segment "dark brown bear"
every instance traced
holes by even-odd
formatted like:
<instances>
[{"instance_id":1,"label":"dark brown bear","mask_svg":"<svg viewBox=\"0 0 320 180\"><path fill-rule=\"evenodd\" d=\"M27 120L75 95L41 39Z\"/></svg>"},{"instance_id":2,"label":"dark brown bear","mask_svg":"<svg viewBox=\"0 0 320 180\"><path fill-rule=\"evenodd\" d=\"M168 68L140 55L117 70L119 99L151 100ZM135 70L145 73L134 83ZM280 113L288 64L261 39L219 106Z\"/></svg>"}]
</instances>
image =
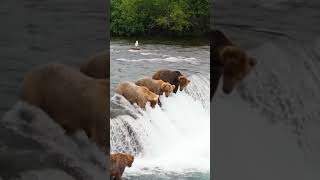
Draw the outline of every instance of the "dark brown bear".
<instances>
[{"instance_id":1,"label":"dark brown bear","mask_svg":"<svg viewBox=\"0 0 320 180\"><path fill-rule=\"evenodd\" d=\"M158 80L162 80L171 84L171 85L175 85L173 92L176 93L178 89L178 86L181 92L190 82L190 80L185 76L178 71L173 71L165 69L164 69L156 72L152 77L153 79Z\"/></svg>"},{"instance_id":2,"label":"dark brown bear","mask_svg":"<svg viewBox=\"0 0 320 180\"><path fill-rule=\"evenodd\" d=\"M236 45L224 35L225 34L218 30L212 30L210 33L210 60L211 64L210 73L210 79L211 83L210 88L210 97L212 101L212 99L216 90L218 86L221 75L223 75L223 92L227 94L231 93L237 83L244 79L246 77L256 64L256 60L248 55L246 51Z\"/></svg>"}]
</instances>

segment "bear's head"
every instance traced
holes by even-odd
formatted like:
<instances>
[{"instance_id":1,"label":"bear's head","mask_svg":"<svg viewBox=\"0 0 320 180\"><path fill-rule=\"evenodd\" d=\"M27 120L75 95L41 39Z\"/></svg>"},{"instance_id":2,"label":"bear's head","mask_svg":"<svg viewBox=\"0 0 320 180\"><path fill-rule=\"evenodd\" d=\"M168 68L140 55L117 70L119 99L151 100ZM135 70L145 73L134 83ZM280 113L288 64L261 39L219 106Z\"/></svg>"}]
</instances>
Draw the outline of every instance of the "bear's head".
<instances>
[{"instance_id":1,"label":"bear's head","mask_svg":"<svg viewBox=\"0 0 320 180\"><path fill-rule=\"evenodd\" d=\"M148 101L150 102L150 106L153 108L155 108L156 104L158 104L159 95L156 94L152 92L147 88L143 86L139 86L142 88L143 88L145 95L146 96Z\"/></svg>"},{"instance_id":2,"label":"bear's head","mask_svg":"<svg viewBox=\"0 0 320 180\"><path fill-rule=\"evenodd\" d=\"M169 93L172 93L175 87L175 85L171 85L170 83L164 82L163 82L160 87L161 88L161 92L164 92L166 97L167 97L171 94Z\"/></svg>"},{"instance_id":3,"label":"bear's head","mask_svg":"<svg viewBox=\"0 0 320 180\"><path fill-rule=\"evenodd\" d=\"M182 75L183 76L180 76L178 77L180 90L181 92L190 82L191 81L187 79L187 77Z\"/></svg>"},{"instance_id":4,"label":"bear's head","mask_svg":"<svg viewBox=\"0 0 320 180\"><path fill-rule=\"evenodd\" d=\"M131 167L134 160L134 156L133 156L130 154L125 154L126 156L126 163L127 167Z\"/></svg>"},{"instance_id":5,"label":"bear's head","mask_svg":"<svg viewBox=\"0 0 320 180\"><path fill-rule=\"evenodd\" d=\"M238 47L234 46L225 46L220 53L220 59L223 66L223 92L227 94L231 93L237 83L245 78L254 67L256 64L256 60L248 55L244 50Z\"/></svg>"}]
</instances>

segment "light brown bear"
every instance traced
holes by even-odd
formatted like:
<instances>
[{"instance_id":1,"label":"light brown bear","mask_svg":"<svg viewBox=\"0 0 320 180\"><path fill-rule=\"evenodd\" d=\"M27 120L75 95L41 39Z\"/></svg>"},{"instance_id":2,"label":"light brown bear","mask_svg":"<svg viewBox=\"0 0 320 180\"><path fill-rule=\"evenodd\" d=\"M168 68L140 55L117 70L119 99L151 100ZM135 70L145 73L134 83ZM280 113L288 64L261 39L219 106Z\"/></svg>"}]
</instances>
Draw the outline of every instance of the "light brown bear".
<instances>
[{"instance_id":1,"label":"light brown bear","mask_svg":"<svg viewBox=\"0 0 320 180\"><path fill-rule=\"evenodd\" d=\"M132 82L126 81L124 81L119 84L116 91L119 94L123 96L131 103L136 103L143 109L145 109L146 103L149 102L150 102L150 106L153 108L155 108L156 104L158 103L159 95L156 94L148 90L149 89L143 86L139 86Z\"/></svg>"},{"instance_id":2,"label":"light brown bear","mask_svg":"<svg viewBox=\"0 0 320 180\"><path fill-rule=\"evenodd\" d=\"M147 77L142 79L141 79L136 82L136 85L140 86L144 86L146 87L152 92L158 95L162 95L164 92L166 97L168 97L172 92L175 88L175 85L171 85L170 83L165 82L161 80L155 80Z\"/></svg>"},{"instance_id":3,"label":"light brown bear","mask_svg":"<svg viewBox=\"0 0 320 180\"><path fill-rule=\"evenodd\" d=\"M257 62L253 57L249 56L247 52L243 49L233 43L230 39L225 36L225 34L218 30L212 30L210 33L210 59L211 63L210 64L210 79L211 83L210 87L211 91L210 95L212 99L215 92L218 86L219 80L222 74L223 78L223 92L227 94L231 93L235 86L239 82L244 79L255 66Z\"/></svg>"},{"instance_id":4,"label":"light brown bear","mask_svg":"<svg viewBox=\"0 0 320 180\"><path fill-rule=\"evenodd\" d=\"M182 91L190 82L190 80L185 76L178 71L173 71L165 69L162 69L153 74L152 79L158 80L162 80L165 82L167 82L173 85L175 85L175 87L173 91L175 94L177 91L179 86L180 91Z\"/></svg>"},{"instance_id":5,"label":"light brown bear","mask_svg":"<svg viewBox=\"0 0 320 180\"><path fill-rule=\"evenodd\" d=\"M38 107L47 113L54 120L65 129L67 134L71 134L80 129L84 130L88 137L92 139L99 146L104 153L110 145L106 142L109 138L106 129L109 129L109 120L107 119L109 111L109 102L107 98L109 98L109 80L103 79L94 79L85 75L80 72L65 65L59 64L48 64L36 67L26 74L23 82L22 89L21 98L28 103Z\"/></svg>"},{"instance_id":6,"label":"light brown bear","mask_svg":"<svg viewBox=\"0 0 320 180\"><path fill-rule=\"evenodd\" d=\"M110 63L110 55L109 51L103 51L89 58L89 60L85 63L81 65L80 70L80 71L88 76L99 79L103 79L110 78L110 69L109 71Z\"/></svg>"},{"instance_id":7,"label":"light brown bear","mask_svg":"<svg viewBox=\"0 0 320 180\"><path fill-rule=\"evenodd\" d=\"M126 167L131 167L134 160L134 156L130 155L131 154L121 153L114 153L116 154L111 154L110 159L110 165L111 163L110 170L110 180L113 180L114 177L114 180L122 180L122 176L124 171Z\"/></svg>"}]
</instances>

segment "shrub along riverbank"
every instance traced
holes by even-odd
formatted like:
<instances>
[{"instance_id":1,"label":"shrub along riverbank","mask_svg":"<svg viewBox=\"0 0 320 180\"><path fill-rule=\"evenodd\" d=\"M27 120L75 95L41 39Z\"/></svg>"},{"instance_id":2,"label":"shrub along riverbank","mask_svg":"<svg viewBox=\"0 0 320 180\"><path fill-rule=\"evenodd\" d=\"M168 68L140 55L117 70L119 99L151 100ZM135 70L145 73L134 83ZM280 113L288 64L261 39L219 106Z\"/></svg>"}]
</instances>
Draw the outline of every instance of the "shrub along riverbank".
<instances>
[{"instance_id":1,"label":"shrub along riverbank","mask_svg":"<svg viewBox=\"0 0 320 180\"><path fill-rule=\"evenodd\" d=\"M139 36L150 35L183 36L200 36L205 34L209 30L210 10L210 0L111 0L111 34L114 36Z\"/></svg>"}]
</instances>

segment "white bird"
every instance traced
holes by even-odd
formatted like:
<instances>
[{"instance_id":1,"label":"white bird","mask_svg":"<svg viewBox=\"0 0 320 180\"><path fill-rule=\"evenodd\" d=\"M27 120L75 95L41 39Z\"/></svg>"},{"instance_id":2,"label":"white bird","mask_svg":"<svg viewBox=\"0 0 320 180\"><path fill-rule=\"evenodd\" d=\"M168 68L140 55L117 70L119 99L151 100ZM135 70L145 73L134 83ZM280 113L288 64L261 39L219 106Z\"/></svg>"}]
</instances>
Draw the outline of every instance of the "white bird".
<instances>
[{"instance_id":1,"label":"white bird","mask_svg":"<svg viewBox=\"0 0 320 180\"><path fill-rule=\"evenodd\" d=\"M135 43L135 47L138 47L139 45L137 40Z\"/></svg>"}]
</instances>

